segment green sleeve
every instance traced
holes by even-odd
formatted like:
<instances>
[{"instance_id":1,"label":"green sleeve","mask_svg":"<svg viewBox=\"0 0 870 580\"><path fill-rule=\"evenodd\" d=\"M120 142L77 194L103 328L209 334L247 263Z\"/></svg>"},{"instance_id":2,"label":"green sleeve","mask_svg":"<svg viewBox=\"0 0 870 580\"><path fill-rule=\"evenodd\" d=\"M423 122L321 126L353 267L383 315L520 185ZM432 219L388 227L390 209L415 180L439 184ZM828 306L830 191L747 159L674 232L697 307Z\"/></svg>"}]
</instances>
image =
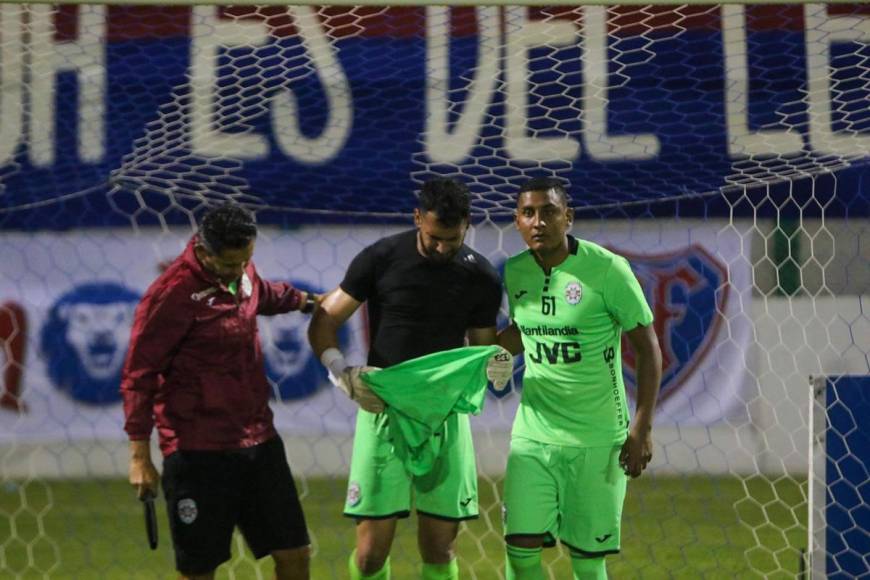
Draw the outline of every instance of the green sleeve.
<instances>
[{"instance_id":1,"label":"green sleeve","mask_svg":"<svg viewBox=\"0 0 870 580\"><path fill-rule=\"evenodd\" d=\"M653 319L653 315L638 281L626 259L616 255L605 277L604 299L608 310L624 330L628 331L640 326L649 325Z\"/></svg>"}]
</instances>

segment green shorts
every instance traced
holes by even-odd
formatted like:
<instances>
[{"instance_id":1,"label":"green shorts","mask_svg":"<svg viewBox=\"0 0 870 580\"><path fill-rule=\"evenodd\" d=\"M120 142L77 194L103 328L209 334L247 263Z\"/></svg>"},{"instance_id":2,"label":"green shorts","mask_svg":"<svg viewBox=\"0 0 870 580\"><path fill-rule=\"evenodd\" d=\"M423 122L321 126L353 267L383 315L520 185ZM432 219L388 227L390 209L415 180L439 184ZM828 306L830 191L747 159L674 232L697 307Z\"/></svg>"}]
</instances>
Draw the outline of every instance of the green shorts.
<instances>
[{"instance_id":1,"label":"green shorts","mask_svg":"<svg viewBox=\"0 0 870 580\"><path fill-rule=\"evenodd\" d=\"M392 444L380 433L387 415L358 410L347 495L344 512L347 517L368 518L408 517L414 492L417 513L450 520L462 520L475 518L479 515L476 464L468 416L452 414L447 419L444 430L445 442L432 470L423 476L414 476L408 473L400 459L395 455Z\"/></svg>"},{"instance_id":2,"label":"green shorts","mask_svg":"<svg viewBox=\"0 0 870 580\"><path fill-rule=\"evenodd\" d=\"M522 438L513 438L508 459L504 495L505 535L547 535L550 544L557 539L570 548L585 555L596 556L617 553L620 548L621 518L626 489L627 478L618 461L621 446L581 448L546 444Z\"/></svg>"}]
</instances>

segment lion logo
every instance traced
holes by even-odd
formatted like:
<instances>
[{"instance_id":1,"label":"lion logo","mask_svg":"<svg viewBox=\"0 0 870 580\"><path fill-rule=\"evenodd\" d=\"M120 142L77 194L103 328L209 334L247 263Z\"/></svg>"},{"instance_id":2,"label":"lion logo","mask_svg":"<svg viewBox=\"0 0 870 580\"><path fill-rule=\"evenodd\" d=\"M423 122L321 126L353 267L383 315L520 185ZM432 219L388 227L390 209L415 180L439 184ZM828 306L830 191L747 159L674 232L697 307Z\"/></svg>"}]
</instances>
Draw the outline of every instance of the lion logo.
<instances>
[{"instance_id":1,"label":"lion logo","mask_svg":"<svg viewBox=\"0 0 870 580\"><path fill-rule=\"evenodd\" d=\"M95 404L113 403L121 399L119 389L121 372L129 341L135 307L140 297L138 293L117 283L99 282L77 286L62 296L52 307L42 328L40 338L42 355L46 359L48 375L55 387L81 402Z\"/></svg>"},{"instance_id":2,"label":"lion logo","mask_svg":"<svg viewBox=\"0 0 870 580\"><path fill-rule=\"evenodd\" d=\"M307 339L307 328L311 316L294 311L285 314L259 318L259 325L267 375L272 387L274 397L283 400L301 399L314 393L320 386L328 381L327 372L313 355ZM323 291L303 283L291 282L294 287L307 292L322 293ZM348 344L349 336L348 328L344 327L339 330L339 342L342 347Z\"/></svg>"}]
</instances>

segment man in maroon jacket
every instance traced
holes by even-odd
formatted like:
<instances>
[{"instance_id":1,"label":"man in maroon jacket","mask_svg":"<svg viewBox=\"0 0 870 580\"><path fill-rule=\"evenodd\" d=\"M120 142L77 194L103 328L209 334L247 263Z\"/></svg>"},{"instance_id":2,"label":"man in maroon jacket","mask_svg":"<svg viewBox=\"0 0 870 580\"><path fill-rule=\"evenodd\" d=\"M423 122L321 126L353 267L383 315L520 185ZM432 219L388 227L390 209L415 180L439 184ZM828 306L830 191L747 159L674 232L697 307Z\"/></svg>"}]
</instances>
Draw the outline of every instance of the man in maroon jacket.
<instances>
[{"instance_id":1,"label":"man in maroon jacket","mask_svg":"<svg viewBox=\"0 0 870 580\"><path fill-rule=\"evenodd\" d=\"M317 297L285 284L261 280L252 261L257 228L252 214L239 206L228 204L209 211L184 251L148 289L137 309L121 384L130 450L129 480L141 496L157 491L160 478L150 457L149 440L155 423L164 460L163 482L176 557L176 567L184 578L213 578L216 567L230 558L232 530L238 524L256 558L272 555L278 580L309 577L309 536L282 442L274 427L256 317L298 310L309 313L315 309Z\"/></svg>"}]
</instances>

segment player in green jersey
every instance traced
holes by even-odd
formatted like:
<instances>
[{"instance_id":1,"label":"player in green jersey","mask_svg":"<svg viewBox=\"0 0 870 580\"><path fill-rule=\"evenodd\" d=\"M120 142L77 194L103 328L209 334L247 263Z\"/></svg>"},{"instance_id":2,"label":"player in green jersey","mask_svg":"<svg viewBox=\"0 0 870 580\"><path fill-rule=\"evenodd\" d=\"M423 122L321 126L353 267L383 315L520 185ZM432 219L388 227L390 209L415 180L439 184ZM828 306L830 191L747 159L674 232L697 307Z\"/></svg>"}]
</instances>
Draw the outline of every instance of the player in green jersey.
<instances>
[{"instance_id":1,"label":"player in green jersey","mask_svg":"<svg viewBox=\"0 0 870 580\"><path fill-rule=\"evenodd\" d=\"M506 477L504 505L508 579L542 579L541 548L558 540L570 548L575 579L606 579L605 555L619 552L621 515L627 478L639 476L652 458L651 425L661 377L661 353L651 324L653 316L627 260L593 243L568 235L574 220L563 185L553 178L532 179L519 190L515 223L529 249L507 260L505 269L511 324L499 334L499 343L512 353L526 353L522 398L513 427ZM635 353L638 394L634 416L629 418L623 381L620 342L624 331Z\"/></svg>"}]
</instances>

